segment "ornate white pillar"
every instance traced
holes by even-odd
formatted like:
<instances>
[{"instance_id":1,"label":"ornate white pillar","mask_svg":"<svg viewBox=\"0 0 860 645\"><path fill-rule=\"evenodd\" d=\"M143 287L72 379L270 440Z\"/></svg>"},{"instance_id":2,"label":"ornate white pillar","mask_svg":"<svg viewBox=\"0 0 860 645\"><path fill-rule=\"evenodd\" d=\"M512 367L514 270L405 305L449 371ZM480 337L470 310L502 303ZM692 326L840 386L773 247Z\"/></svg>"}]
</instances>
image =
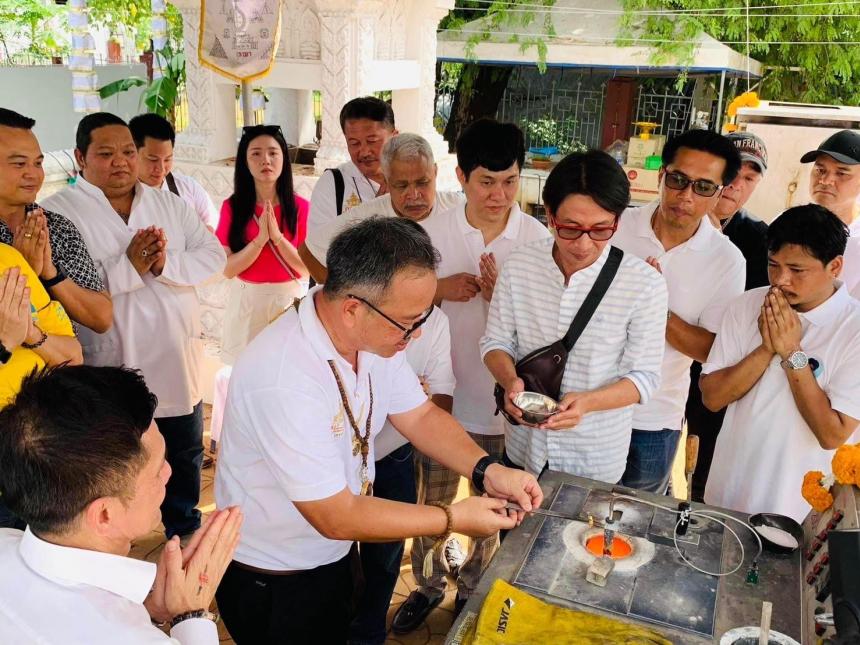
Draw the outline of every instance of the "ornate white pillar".
<instances>
[{"instance_id":1,"label":"ornate white pillar","mask_svg":"<svg viewBox=\"0 0 860 645\"><path fill-rule=\"evenodd\" d=\"M371 89L367 79L374 61L375 48L374 25L381 8L381 0L316 0L321 31L322 95L322 136L315 163L317 174L349 158L339 121L339 114L343 105L351 99L368 94Z\"/></svg>"},{"instance_id":2,"label":"ornate white pillar","mask_svg":"<svg viewBox=\"0 0 860 645\"><path fill-rule=\"evenodd\" d=\"M177 135L176 159L201 163L206 163L234 156L236 151L236 122L235 85L227 83L217 83L213 72L200 66L197 51L201 13L199 0L171 0L182 14L184 50L186 57L186 87L189 110L189 122L184 131Z\"/></svg>"},{"instance_id":3,"label":"ornate white pillar","mask_svg":"<svg viewBox=\"0 0 860 645\"><path fill-rule=\"evenodd\" d=\"M410 12L407 18L406 58L419 61L419 78L418 87L414 89L394 91L392 101L399 130L418 133L429 141L439 159L448 153L448 145L436 130L433 123L435 94L437 43L437 31L439 22L454 6L454 0L412 0Z\"/></svg>"}]
</instances>

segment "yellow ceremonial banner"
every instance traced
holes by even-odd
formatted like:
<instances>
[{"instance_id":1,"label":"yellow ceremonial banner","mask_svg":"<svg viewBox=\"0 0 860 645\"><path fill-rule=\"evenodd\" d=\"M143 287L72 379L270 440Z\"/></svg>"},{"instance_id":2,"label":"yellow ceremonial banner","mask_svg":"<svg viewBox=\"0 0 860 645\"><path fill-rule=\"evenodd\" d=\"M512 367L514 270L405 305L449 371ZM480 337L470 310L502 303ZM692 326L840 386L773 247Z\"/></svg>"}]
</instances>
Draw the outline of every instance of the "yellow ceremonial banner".
<instances>
[{"instance_id":1,"label":"yellow ceremonial banner","mask_svg":"<svg viewBox=\"0 0 860 645\"><path fill-rule=\"evenodd\" d=\"M606 617L551 605L512 586L498 578L493 584L484 602L478 617L468 616L452 641L457 645L522 645L544 643L556 645L671 645L671 641L646 628L626 623Z\"/></svg>"},{"instance_id":2,"label":"yellow ceremonial banner","mask_svg":"<svg viewBox=\"0 0 860 645\"><path fill-rule=\"evenodd\" d=\"M238 82L254 80L265 75L270 71L280 38L282 0L201 0L201 17L198 46L198 55L200 63L218 73Z\"/></svg>"}]
</instances>

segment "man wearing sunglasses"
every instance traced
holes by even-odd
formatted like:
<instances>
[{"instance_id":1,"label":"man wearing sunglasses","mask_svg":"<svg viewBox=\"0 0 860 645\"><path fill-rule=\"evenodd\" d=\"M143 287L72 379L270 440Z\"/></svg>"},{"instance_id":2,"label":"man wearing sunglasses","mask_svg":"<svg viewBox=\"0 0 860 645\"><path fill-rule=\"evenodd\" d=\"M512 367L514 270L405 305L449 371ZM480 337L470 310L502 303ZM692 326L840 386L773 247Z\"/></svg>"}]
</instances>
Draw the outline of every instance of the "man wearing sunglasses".
<instances>
[{"instance_id":1,"label":"man wearing sunglasses","mask_svg":"<svg viewBox=\"0 0 860 645\"><path fill-rule=\"evenodd\" d=\"M693 360L704 362L711 347L726 305L745 289L745 260L739 249L705 218L716 208L723 188L734 180L741 165L739 151L727 138L709 130L690 130L669 140L663 150L659 200L646 206L628 209L621 218L613 243L624 251L644 259L663 274L669 291L665 350L661 370L661 387L646 404L636 406L633 416L633 431L626 470L621 481L626 486L659 493L666 493L671 468L681 433L690 379L689 370Z\"/></svg>"},{"instance_id":2,"label":"man wearing sunglasses","mask_svg":"<svg viewBox=\"0 0 860 645\"><path fill-rule=\"evenodd\" d=\"M531 509L543 500L535 477L506 467L491 459L447 412L429 401L402 350L426 331L436 289L437 252L422 227L404 218L370 218L350 228L335 239L328 253L329 279L270 325L248 345L233 369L227 401L220 459L216 477L216 498L220 509L241 498L246 519L234 558L216 595L226 627L238 645L264 643L288 635L291 643L345 643L349 637L349 608L353 592L351 549L353 542L390 542L418 536L435 536L441 545L453 530L470 536L486 536L516 525L521 516L504 511L507 499ZM373 497L375 440L387 420L419 450L475 482L489 497L474 496L455 504L419 505Z\"/></svg>"}]
</instances>

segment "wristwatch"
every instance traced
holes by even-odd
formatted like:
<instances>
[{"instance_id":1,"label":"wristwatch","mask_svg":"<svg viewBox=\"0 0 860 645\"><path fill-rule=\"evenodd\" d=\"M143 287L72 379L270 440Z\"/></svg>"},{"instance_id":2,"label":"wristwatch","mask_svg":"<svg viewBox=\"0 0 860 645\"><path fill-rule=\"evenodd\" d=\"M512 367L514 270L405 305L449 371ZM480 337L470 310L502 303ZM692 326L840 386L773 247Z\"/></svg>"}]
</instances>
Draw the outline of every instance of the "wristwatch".
<instances>
[{"instance_id":1,"label":"wristwatch","mask_svg":"<svg viewBox=\"0 0 860 645\"><path fill-rule=\"evenodd\" d=\"M502 463L500 459L486 455L477 461L471 476L472 483L479 492L483 493L485 492L484 483L485 474L488 467L492 464L497 463L501 464Z\"/></svg>"},{"instance_id":2,"label":"wristwatch","mask_svg":"<svg viewBox=\"0 0 860 645\"><path fill-rule=\"evenodd\" d=\"M175 616L170 622L171 629L180 623L190 619L201 618L210 620L214 622L217 622L219 618L218 614L210 612L205 609L198 609Z\"/></svg>"},{"instance_id":3,"label":"wristwatch","mask_svg":"<svg viewBox=\"0 0 860 645\"><path fill-rule=\"evenodd\" d=\"M801 350L795 350L784 360L780 364L783 369L799 370L808 366L809 362L809 357Z\"/></svg>"},{"instance_id":4,"label":"wristwatch","mask_svg":"<svg viewBox=\"0 0 860 645\"><path fill-rule=\"evenodd\" d=\"M0 342L0 364L6 364L12 357L12 353L4 346L2 342Z\"/></svg>"}]
</instances>

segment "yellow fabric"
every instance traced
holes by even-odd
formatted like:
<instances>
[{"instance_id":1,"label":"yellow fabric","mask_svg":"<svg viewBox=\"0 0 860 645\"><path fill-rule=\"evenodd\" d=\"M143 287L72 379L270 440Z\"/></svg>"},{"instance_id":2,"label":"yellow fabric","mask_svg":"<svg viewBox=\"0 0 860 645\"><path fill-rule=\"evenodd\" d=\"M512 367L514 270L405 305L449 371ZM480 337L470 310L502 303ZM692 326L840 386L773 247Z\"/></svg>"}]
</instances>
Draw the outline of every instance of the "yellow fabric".
<instances>
[{"instance_id":1,"label":"yellow fabric","mask_svg":"<svg viewBox=\"0 0 860 645\"><path fill-rule=\"evenodd\" d=\"M52 300L35 273L18 251L11 246L0 243L0 277L10 269L17 266L26 277L30 292L31 314L35 323L47 334L63 336L75 336L71 322L61 304ZM18 392L22 379L33 370L45 366L44 361L35 351L19 347L12 351L12 358L4 365L0 365L0 407L4 406Z\"/></svg>"},{"instance_id":2,"label":"yellow fabric","mask_svg":"<svg viewBox=\"0 0 860 645\"><path fill-rule=\"evenodd\" d=\"M465 645L529 645L538 644L569 645L672 645L670 641L650 630L606 617L551 605L512 586L498 578L493 584L484 602L478 618L465 633L461 642Z\"/></svg>"}]
</instances>

